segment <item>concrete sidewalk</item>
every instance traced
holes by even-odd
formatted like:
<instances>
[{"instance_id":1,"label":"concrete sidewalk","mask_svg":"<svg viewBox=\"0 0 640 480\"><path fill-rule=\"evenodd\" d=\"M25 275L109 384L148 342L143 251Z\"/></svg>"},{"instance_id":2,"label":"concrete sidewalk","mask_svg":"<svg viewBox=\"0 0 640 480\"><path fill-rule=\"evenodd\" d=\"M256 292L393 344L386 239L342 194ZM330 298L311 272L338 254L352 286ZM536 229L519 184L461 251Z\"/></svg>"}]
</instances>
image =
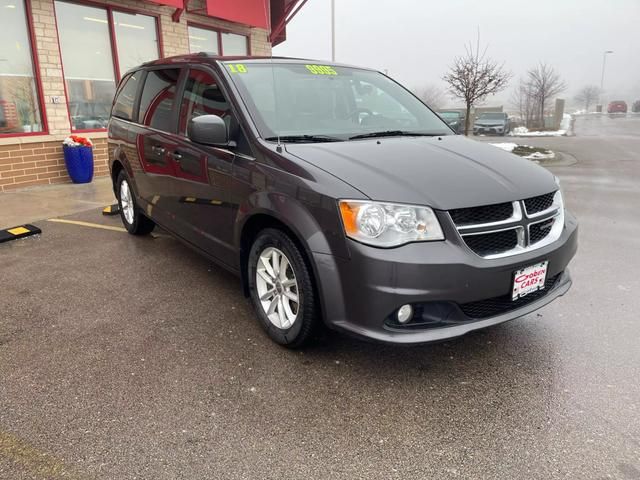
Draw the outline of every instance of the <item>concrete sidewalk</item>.
<instances>
[{"instance_id":1,"label":"concrete sidewalk","mask_svg":"<svg viewBox=\"0 0 640 480\"><path fill-rule=\"evenodd\" d=\"M6 228L54 217L63 216L115 203L110 177L101 177L88 184L69 184L34 187L16 191L0 193L0 229Z\"/></svg>"}]
</instances>

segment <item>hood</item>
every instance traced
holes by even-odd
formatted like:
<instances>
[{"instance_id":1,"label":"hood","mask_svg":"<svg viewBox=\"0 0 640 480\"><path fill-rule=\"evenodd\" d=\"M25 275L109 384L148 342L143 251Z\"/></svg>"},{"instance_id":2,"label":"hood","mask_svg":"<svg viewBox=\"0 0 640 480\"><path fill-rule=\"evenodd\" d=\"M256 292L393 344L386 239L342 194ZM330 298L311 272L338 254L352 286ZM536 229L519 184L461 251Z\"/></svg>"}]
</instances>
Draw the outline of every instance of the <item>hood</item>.
<instances>
[{"instance_id":1,"label":"hood","mask_svg":"<svg viewBox=\"0 0 640 480\"><path fill-rule=\"evenodd\" d=\"M512 201L548 193L557 189L553 175L545 169L529 161L490 145L455 135L438 137L401 137L359 140L344 142L305 144L286 144L286 150L297 157L341 179L374 200L425 205L444 210Z\"/></svg>"},{"instance_id":2,"label":"hood","mask_svg":"<svg viewBox=\"0 0 640 480\"><path fill-rule=\"evenodd\" d=\"M475 127L476 126L504 126L506 122L503 118L503 120L497 119L479 119L474 122Z\"/></svg>"}]
</instances>

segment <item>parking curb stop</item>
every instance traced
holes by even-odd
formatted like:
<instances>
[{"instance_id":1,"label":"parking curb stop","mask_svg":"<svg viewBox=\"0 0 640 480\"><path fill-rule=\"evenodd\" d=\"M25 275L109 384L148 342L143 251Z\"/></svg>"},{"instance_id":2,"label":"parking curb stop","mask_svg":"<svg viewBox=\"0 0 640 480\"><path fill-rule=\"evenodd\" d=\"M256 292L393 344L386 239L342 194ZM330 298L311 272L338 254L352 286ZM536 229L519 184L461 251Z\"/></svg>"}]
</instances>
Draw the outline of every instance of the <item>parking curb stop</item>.
<instances>
[{"instance_id":1,"label":"parking curb stop","mask_svg":"<svg viewBox=\"0 0 640 480\"><path fill-rule=\"evenodd\" d=\"M110 216L119 214L119 205L117 204L113 204L103 208L102 213L104 215L106 215Z\"/></svg>"},{"instance_id":2,"label":"parking curb stop","mask_svg":"<svg viewBox=\"0 0 640 480\"><path fill-rule=\"evenodd\" d=\"M33 225L29 224L24 224L26 225L21 225L7 229L0 230L0 243L6 242L12 240L23 238L33 235L40 234L42 233L41 229Z\"/></svg>"}]
</instances>

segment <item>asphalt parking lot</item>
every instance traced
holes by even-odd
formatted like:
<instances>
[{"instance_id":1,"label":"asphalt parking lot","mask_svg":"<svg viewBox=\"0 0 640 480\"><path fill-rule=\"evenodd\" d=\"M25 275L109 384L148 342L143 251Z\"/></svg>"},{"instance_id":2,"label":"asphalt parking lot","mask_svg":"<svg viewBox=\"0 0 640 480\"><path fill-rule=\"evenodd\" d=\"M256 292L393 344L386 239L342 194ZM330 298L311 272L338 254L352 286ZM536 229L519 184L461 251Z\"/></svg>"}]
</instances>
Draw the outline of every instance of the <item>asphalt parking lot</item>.
<instances>
[{"instance_id":1,"label":"asphalt parking lot","mask_svg":"<svg viewBox=\"0 0 640 480\"><path fill-rule=\"evenodd\" d=\"M573 166L552 168L562 181L567 205L580 220L580 250L571 267L575 285L567 295L533 315L449 342L412 348L372 345L329 332L319 345L295 353L276 346L263 333L241 293L238 280L165 235L135 239L119 229L119 217L104 217L94 208L65 218L117 228L105 229L45 221L37 222L44 234L0 245L0 479L290 479L333 478L356 479L640 479L640 279L640 115L623 117L587 116L577 118L574 137L519 139L519 143L549 147L577 159Z\"/></svg>"}]
</instances>

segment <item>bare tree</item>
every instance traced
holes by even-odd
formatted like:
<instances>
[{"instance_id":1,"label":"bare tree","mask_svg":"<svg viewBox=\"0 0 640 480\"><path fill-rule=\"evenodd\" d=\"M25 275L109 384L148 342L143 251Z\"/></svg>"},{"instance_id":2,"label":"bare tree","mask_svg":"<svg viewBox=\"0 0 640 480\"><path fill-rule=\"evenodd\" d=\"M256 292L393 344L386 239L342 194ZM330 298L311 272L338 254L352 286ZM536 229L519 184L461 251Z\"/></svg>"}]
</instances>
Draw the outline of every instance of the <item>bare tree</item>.
<instances>
[{"instance_id":1,"label":"bare tree","mask_svg":"<svg viewBox=\"0 0 640 480\"><path fill-rule=\"evenodd\" d=\"M575 97L575 100L584 106L584 108L588 113L590 106L598 100L600 93L600 87L593 85L587 85L580 90Z\"/></svg>"},{"instance_id":2,"label":"bare tree","mask_svg":"<svg viewBox=\"0 0 640 480\"><path fill-rule=\"evenodd\" d=\"M536 104L530 86L527 81L521 79L517 87L512 93L510 100L511 103L517 110L521 119L526 127L531 127L536 116Z\"/></svg>"},{"instance_id":3,"label":"bare tree","mask_svg":"<svg viewBox=\"0 0 640 480\"><path fill-rule=\"evenodd\" d=\"M529 70L527 74L527 83L534 100L537 106L537 116L540 123L540 128L544 129L544 123L545 107L551 99L566 89L566 84L561 78L554 68L545 63L540 62L537 66Z\"/></svg>"},{"instance_id":4,"label":"bare tree","mask_svg":"<svg viewBox=\"0 0 640 480\"><path fill-rule=\"evenodd\" d=\"M430 107L435 110L439 110L444 106L445 102L445 93L442 88L432 84L428 84L423 87L420 87L413 89L413 92L426 104Z\"/></svg>"},{"instance_id":5,"label":"bare tree","mask_svg":"<svg viewBox=\"0 0 640 480\"><path fill-rule=\"evenodd\" d=\"M466 104L465 135L468 135L471 108L479 102L483 101L487 96L504 90L512 74L504 69L504 65L486 57L487 46L481 52L480 45L480 38L478 34L475 49L471 43L465 47L465 54L454 59L454 64L442 78L448 83L450 94L463 100Z\"/></svg>"}]
</instances>

